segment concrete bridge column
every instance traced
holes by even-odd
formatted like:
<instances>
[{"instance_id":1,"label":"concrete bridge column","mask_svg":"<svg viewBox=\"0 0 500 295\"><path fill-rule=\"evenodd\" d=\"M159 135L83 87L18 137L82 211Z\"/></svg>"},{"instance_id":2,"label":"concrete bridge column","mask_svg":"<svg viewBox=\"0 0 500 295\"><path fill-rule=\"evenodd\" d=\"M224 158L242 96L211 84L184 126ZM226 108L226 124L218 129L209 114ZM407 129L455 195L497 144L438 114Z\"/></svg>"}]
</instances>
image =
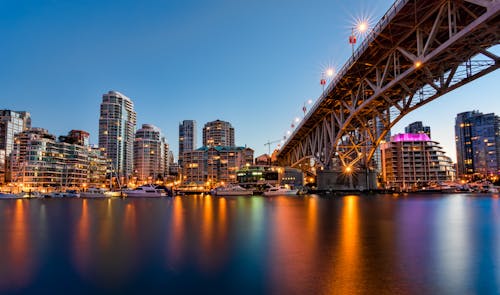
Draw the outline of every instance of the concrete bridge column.
<instances>
[{"instance_id":1,"label":"concrete bridge column","mask_svg":"<svg viewBox=\"0 0 500 295\"><path fill-rule=\"evenodd\" d=\"M322 170L317 172L317 180L318 190L348 191L363 191L377 189L377 174L375 170L365 169L361 171L357 171L353 173L348 174L343 172L339 169L332 169L330 170Z\"/></svg>"}]
</instances>

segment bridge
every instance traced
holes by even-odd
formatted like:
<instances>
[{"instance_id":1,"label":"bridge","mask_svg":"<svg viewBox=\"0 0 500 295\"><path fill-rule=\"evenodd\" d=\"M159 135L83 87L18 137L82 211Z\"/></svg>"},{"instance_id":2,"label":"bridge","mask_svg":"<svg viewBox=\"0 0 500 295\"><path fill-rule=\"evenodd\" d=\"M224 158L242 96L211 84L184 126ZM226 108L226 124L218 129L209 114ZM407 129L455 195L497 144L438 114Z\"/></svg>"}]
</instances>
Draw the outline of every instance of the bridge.
<instances>
[{"instance_id":1,"label":"bridge","mask_svg":"<svg viewBox=\"0 0 500 295\"><path fill-rule=\"evenodd\" d=\"M500 42L500 0L397 0L390 8L341 69L278 152L277 157L281 165L298 167L303 165L324 171L333 171L338 174L354 171L365 173L365 187L373 187L367 176L374 173L374 155L378 147L393 126L406 114L461 86L498 69L500 59L490 50Z\"/></svg>"}]
</instances>

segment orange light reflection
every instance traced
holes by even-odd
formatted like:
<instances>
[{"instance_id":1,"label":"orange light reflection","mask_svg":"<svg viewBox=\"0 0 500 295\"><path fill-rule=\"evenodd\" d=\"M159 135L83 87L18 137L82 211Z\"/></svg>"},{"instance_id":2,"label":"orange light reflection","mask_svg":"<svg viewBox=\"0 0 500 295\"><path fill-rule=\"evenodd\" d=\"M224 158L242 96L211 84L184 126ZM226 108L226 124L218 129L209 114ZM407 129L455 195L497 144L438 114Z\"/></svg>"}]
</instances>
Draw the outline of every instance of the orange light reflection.
<instances>
[{"instance_id":1,"label":"orange light reflection","mask_svg":"<svg viewBox=\"0 0 500 295\"><path fill-rule=\"evenodd\" d=\"M344 201L341 218L340 239L340 243L337 251L338 255L338 259L332 267L333 273L331 274L332 282L329 286L330 288L327 293L344 294L352 294L359 293L362 283L363 277L361 271L361 263L359 223L359 201L357 196L345 196Z\"/></svg>"}]
</instances>

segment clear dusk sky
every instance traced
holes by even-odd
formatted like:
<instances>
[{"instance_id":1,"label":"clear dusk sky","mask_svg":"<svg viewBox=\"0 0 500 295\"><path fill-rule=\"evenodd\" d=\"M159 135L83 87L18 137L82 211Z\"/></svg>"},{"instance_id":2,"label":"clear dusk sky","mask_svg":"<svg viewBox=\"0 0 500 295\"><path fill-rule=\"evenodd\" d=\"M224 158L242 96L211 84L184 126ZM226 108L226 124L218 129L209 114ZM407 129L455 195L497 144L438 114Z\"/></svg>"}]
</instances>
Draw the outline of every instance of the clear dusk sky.
<instances>
[{"instance_id":1,"label":"clear dusk sky","mask_svg":"<svg viewBox=\"0 0 500 295\"><path fill-rule=\"evenodd\" d=\"M27 110L32 114L33 126L45 128L57 136L65 134L71 129L81 129L91 132L91 143L97 143L99 108L103 94L110 90L119 91L133 99L138 120L137 129L146 122L161 127L177 158L179 122L186 119L197 120L199 135L205 122L219 119L231 122L236 130L236 144L253 148L256 156L268 152L264 142L283 138L294 118L301 115L304 102L318 97L322 91L319 82L321 73L330 65L340 68L350 55L351 49L347 41L355 18L370 16L374 24L393 3L389 0L318 1L306 0L74 0L0 0L0 109ZM497 71L449 94L408 115L391 132L396 133L404 131L404 125L419 120L432 127L432 138L441 143L455 162L454 119L457 113L472 110L500 113L499 87L500 75Z\"/></svg>"}]
</instances>

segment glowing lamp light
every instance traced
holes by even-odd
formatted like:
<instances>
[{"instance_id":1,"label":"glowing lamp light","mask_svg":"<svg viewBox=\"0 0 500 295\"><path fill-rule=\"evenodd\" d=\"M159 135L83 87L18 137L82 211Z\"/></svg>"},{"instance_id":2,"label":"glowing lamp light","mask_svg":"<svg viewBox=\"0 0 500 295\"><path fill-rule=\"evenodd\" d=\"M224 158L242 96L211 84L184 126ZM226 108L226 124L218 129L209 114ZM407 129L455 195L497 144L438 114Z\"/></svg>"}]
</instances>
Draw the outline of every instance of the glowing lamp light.
<instances>
[{"instance_id":1,"label":"glowing lamp light","mask_svg":"<svg viewBox=\"0 0 500 295\"><path fill-rule=\"evenodd\" d=\"M345 169L346 174L347 173L351 173L352 171L352 167L350 166L346 166Z\"/></svg>"},{"instance_id":2,"label":"glowing lamp light","mask_svg":"<svg viewBox=\"0 0 500 295\"><path fill-rule=\"evenodd\" d=\"M296 117L295 120L296 123L300 122L300 118L298 117Z\"/></svg>"},{"instance_id":3,"label":"glowing lamp light","mask_svg":"<svg viewBox=\"0 0 500 295\"><path fill-rule=\"evenodd\" d=\"M416 60L414 64L415 68L420 68L422 66L422 62L420 60Z\"/></svg>"},{"instance_id":4,"label":"glowing lamp light","mask_svg":"<svg viewBox=\"0 0 500 295\"><path fill-rule=\"evenodd\" d=\"M334 70L331 68L330 68L326 70L326 76L328 77L332 77L334 74Z\"/></svg>"},{"instance_id":5,"label":"glowing lamp light","mask_svg":"<svg viewBox=\"0 0 500 295\"><path fill-rule=\"evenodd\" d=\"M367 21L364 21L360 22L357 26L357 30L359 33L363 33L367 31L369 26Z\"/></svg>"}]
</instances>

